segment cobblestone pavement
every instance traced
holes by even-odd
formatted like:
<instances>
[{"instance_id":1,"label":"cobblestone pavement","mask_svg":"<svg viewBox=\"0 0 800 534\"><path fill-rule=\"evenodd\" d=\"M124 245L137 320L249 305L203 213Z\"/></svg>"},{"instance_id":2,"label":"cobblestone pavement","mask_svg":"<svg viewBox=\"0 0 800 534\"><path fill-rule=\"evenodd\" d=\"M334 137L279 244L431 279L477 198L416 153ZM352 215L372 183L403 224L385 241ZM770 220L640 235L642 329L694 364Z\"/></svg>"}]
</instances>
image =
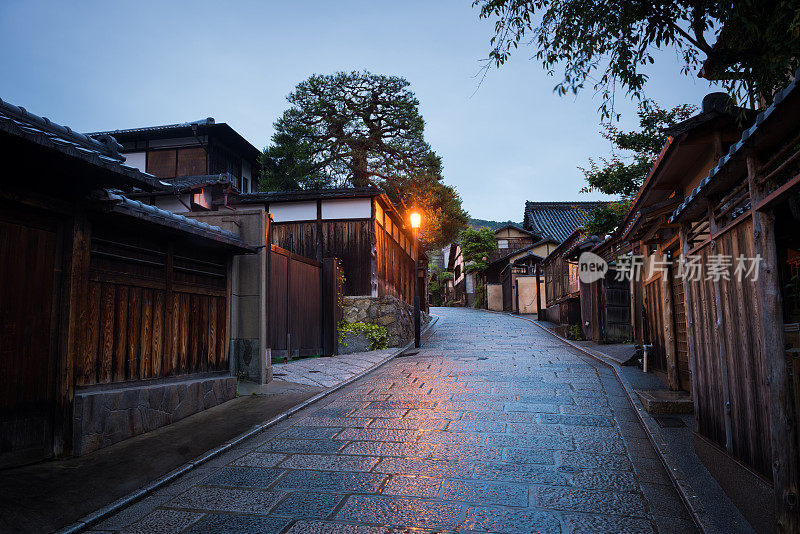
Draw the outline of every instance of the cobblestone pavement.
<instances>
[{"instance_id":1,"label":"cobblestone pavement","mask_svg":"<svg viewBox=\"0 0 800 534\"><path fill-rule=\"evenodd\" d=\"M282 425L205 464L160 491L95 527L99 530L134 532L250 532L290 534L367 534L455 532L525 533L544 532L692 532L695 528L666 475L612 371L580 355L531 324L507 316L447 307L434 311L442 317L420 354L396 359Z\"/></svg>"}]
</instances>

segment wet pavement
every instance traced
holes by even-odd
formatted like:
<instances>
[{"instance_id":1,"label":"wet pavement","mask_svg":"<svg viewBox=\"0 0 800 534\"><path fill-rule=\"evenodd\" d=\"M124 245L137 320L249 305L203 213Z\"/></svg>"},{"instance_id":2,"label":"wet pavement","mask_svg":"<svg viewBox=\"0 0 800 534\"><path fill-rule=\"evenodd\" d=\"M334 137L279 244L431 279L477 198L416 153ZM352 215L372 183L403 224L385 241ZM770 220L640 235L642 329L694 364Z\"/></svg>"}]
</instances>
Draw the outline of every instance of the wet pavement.
<instances>
[{"instance_id":1,"label":"wet pavement","mask_svg":"<svg viewBox=\"0 0 800 534\"><path fill-rule=\"evenodd\" d=\"M364 534L466 532L521 534L548 532L694 532L694 525L662 467L613 371L568 347L531 324L507 316L457 308L434 309L441 319L417 356L399 357L284 423L209 462L95 527L96 531L155 532L251 532L285 534Z\"/></svg>"}]
</instances>

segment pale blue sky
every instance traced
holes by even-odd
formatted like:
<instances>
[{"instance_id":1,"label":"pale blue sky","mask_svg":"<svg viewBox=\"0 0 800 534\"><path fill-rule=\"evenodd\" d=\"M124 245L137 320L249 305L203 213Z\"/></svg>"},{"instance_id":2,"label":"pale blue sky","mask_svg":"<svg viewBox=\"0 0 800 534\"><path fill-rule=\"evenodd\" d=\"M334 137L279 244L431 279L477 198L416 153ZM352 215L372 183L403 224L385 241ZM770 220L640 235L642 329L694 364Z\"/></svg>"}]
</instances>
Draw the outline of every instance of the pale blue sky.
<instances>
[{"instance_id":1,"label":"pale blue sky","mask_svg":"<svg viewBox=\"0 0 800 534\"><path fill-rule=\"evenodd\" d=\"M286 107L285 96L309 74L363 69L407 78L420 101L428 141L443 158L445 180L456 187L474 218L521 220L525 200L590 200L602 197L577 193L584 180L577 167L593 155L608 154L609 144L599 136L598 98L589 90L575 97L558 97L551 91L556 81L528 58L534 50L522 48L507 66L491 72L476 93L479 60L487 55L492 23L480 20L470 0L364 0L268 2L209 1L65 2L1 0L0 11L0 98L83 132L180 122L212 116L219 122L227 122L258 148L264 148L272 134L272 124ZM653 71L647 94L665 106L699 102L711 89L706 81L680 75L680 64L673 52L664 52ZM634 105L619 98L617 106L624 114L622 126L634 124Z\"/></svg>"}]
</instances>

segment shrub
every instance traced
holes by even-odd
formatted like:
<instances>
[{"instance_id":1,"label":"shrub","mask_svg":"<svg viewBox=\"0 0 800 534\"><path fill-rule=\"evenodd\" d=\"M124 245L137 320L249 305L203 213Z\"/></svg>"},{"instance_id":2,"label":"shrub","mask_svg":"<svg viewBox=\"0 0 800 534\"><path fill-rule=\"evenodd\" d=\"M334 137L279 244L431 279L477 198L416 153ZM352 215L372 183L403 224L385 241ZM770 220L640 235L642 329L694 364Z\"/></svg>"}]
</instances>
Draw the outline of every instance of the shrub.
<instances>
[{"instance_id":1,"label":"shrub","mask_svg":"<svg viewBox=\"0 0 800 534\"><path fill-rule=\"evenodd\" d=\"M384 349L388 347L388 333L385 327L361 322L354 323L343 323L339 329L339 342L343 342L345 338L348 334L358 335L364 333L371 344L371 350Z\"/></svg>"}]
</instances>

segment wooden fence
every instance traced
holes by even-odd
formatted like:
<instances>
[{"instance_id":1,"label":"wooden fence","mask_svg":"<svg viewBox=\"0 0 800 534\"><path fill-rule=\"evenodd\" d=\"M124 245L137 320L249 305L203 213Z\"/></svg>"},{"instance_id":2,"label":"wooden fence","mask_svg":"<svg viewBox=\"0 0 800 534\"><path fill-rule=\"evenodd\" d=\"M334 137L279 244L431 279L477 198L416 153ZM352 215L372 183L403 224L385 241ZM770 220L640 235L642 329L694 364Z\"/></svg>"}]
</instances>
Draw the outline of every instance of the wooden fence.
<instances>
[{"instance_id":1,"label":"wooden fence","mask_svg":"<svg viewBox=\"0 0 800 534\"><path fill-rule=\"evenodd\" d=\"M227 297L228 269L227 260L204 251L201 257L190 249L176 249L171 243L151 241L134 235L124 239L117 233L114 238L104 237L100 229L96 228L91 242L90 263L83 341L82 359L76 365L76 386L155 378L201 372L228 371L227 331Z\"/></svg>"}]
</instances>

